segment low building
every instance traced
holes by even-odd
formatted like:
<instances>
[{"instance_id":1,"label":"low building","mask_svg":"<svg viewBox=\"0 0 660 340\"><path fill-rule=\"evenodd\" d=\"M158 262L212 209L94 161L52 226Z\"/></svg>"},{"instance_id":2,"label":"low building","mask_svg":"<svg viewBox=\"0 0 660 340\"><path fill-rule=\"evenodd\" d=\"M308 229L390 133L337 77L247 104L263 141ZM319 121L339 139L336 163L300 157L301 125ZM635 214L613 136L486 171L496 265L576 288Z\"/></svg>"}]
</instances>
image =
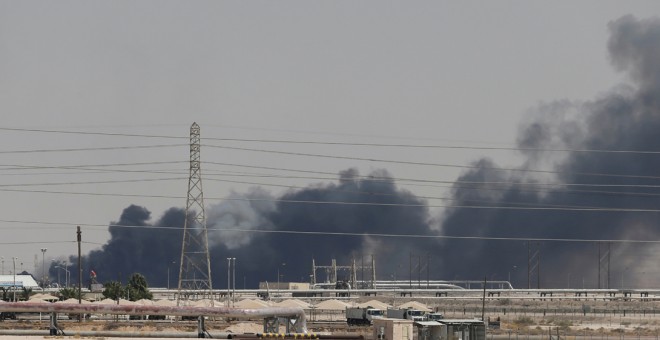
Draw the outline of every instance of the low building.
<instances>
[{"instance_id":1,"label":"low building","mask_svg":"<svg viewBox=\"0 0 660 340\"><path fill-rule=\"evenodd\" d=\"M380 340L409 340L413 339L413 321L411 320L402 319L382 318L382 319L373 319L373 339Z\"/></svg>"},{"instance_id":2,"label":"low building","mask_svg":"<svg viewBox=\"0 0 660 340\"><path fill-rule=\"evenodd\" d=\"M486 340L485 324L483 321L476 319L443 319L435 321L423 321L415 322L417 329L417 340Z\"/></svg>"},{"instance_id":3,"label":"low building","mask_svg":"<svg viewBox=\"0 0 660 340\"><path fill-rule=\"evenodd\" d=\"M40 286L35 279L31 275L27 275L19 274L15 275L0 275L0 287L7 288L15 287L19 289L24 288L22 287L29 288L37 288Z\"/></svg>"}]
</instances>

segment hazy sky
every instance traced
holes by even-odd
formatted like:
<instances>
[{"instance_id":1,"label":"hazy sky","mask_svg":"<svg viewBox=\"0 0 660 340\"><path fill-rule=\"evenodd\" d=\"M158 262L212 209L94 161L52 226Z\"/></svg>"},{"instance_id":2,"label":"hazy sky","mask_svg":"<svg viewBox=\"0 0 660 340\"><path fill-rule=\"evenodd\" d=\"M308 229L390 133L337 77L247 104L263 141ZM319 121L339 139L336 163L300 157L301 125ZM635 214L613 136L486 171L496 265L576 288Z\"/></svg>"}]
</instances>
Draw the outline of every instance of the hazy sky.
<instances>
[{"instance_id":1,"label":"hazy sky","mask_svg":"<svg viewBox=\"0 0 660 340\"><path fill-rule=\"evenodd\" d=\"M608 22L630 13L640 18L660 15L658 1L570 1L540 2L518 1L419 1L415 2L353 1L156 1L0 1L0 186L0 256L4 258L4 272L11 270L11 257L18 257L17 265L31 272L42 260L40 248L48 248L46 260L75 253L75 225L83 224L84 253L104 243L108 239L107 224L118 219L123 208L133 203L148 208L156 219L166 208L185 206L188 151L185 139L69 134L64 131L187 137L190 124L195 121L201 125L202 138L223 138L393 144L477 146L513 146L520 122L542 102L591 100L628 79L611 67L607 52ZM459 149L310 145L211 140L202 149L204 184L207 205L216 204L232 191L245 192L250 185L226 181L255 182L276 194L287 190L281 186L333 181L336 176L229 166L218 163L335 173L353 166L365 174L374 169L387 168L394 177L453 181L461 169L404 164L400 162L421 162L463 165L483 155L493 158L503 165L517 164L514 152ZM224 146L359 158L388 159L399 163L288 155L218 148ZM447 187L403 186L419 196L443 197ZM254 173L312 178L248 177ZM442 200L428 200L430 205L443 205Z\"/></svg>"}]
</instances>

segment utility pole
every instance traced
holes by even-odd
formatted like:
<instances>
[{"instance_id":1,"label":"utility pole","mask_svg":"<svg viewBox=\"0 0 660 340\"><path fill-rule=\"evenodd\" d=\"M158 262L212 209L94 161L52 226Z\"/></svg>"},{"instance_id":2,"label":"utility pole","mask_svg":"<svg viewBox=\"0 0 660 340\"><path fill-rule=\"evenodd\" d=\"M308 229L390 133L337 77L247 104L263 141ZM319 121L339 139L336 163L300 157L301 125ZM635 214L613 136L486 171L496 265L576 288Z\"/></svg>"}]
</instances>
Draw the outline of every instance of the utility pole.
<instances>
[{"instance_id":1,"label":"utility pole","mask_svg":"<svg viewBox=\"0 0 660 340\"><path fill-rule=\"evenodd\" d=\"M12 257L13 263L13 301L16 302L16 259L17 259L16 257Z\"/></svg>"},{"instance_id":2,"label":"utility pole","mask_svg":"<svg viewBox=\"0 0 660 340\"><path fill-rule=\"evenodd\" d=\"M46 282L45 263L45 254L47 250L47 248L41 248L42 256L42 289L45 290Z\"/></svg>"},{"instance_id":3,"label":"utility pole","mask_svg":"<svg viewBox=\"0 0 660 340\"><path fill-rule=\"evenodd\" d=\"M82 304L81 299L82 301L82 274L81 253L81 230L80 226L77 226L77 235L78 257L78 298L79 304ZM82 320L80 314L78 318L79 322L83 321Z\"/></svg>"}]
</instances>

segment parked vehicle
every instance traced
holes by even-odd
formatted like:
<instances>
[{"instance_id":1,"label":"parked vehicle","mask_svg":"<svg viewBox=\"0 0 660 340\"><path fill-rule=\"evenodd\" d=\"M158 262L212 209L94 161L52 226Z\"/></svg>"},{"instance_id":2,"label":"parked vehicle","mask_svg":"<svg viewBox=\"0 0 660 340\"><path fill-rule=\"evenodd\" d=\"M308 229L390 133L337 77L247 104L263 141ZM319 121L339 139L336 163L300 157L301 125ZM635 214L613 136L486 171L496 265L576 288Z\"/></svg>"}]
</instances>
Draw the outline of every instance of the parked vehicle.
<instances>
[{"instance_id":1,"label":"parked vehicle","mask_svg":"<svg viewBox=\"0 0 660 340\"><path fill-rule=\"evenodd\" d=\"M435 312L434 313L430 313L426 314L426 320L431 321L437 321L443 319L445 319L444 318L443 314Z\"/></svg>"},{"instance_id":2,"label":"parked vehicle","mask_svg":"<svg viewBox=\"0 0 660 340\"><path fill-rule=\"evenodd\" d=\"M384 310L377 309L370 307L362 308L359 307L355 308L347 308L346 311L347 325L371 325L374 319L383 318L384 314Z\"/></svg>"},{"instance_id":3,"label":"parked vehicle","mask_svg":"<svg viewBox=\"0 0 660 340\"><path fill-rule=\"evenodd\" d=\"M412 309L414 308L404 309L394 309L388 308L387 313L387 318L406 319L416 321L425 321L425 312L420 310Z\"/></svg>"}]
</instances>

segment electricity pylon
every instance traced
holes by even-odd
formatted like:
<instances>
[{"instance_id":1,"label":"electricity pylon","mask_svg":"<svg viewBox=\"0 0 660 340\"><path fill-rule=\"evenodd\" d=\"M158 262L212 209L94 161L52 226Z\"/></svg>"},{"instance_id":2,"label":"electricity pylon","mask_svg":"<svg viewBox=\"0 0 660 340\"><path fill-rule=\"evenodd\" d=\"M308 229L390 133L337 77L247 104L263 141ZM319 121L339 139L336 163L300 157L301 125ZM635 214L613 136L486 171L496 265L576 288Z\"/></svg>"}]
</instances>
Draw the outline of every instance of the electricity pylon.
<instances>
[{"instance_id":1,"label":"electricity pylon","mask_svg":"<svg viewBox=\"0 0 660 340\"><path fill-rule=\"evenodd\" d=\"M212 284L211 275L211 270L205 214L202 186L202 180L200 162L200 128L197 123L193 123L190 129L190 164L188 190L186 206L178 286L177 306L182 296L188 298L192 295L199 295L203 297L211 297Z\"/></svg>"}]
</instances>

